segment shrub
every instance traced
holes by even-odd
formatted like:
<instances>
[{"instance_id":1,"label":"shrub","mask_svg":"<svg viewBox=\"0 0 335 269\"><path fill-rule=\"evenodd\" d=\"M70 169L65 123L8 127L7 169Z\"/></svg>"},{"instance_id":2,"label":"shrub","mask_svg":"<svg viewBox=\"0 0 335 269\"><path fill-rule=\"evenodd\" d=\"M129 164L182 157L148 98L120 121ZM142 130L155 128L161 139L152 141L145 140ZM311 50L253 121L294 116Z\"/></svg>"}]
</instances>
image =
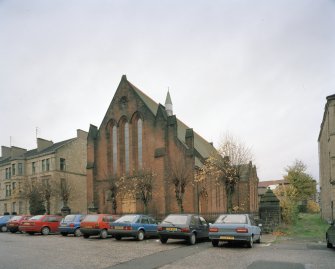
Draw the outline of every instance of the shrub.
<instances>
[{"instance_id":1,"label":"shrub","mask_svg":"<svg viewBox=\"0 0 335 269\"><path fill-rule=\"evenodd\" d=\"M320 208L319 204L312 200L309 200L307 203L307 212L310 213L318 213L320 212Z\"/></svg>"}]
</instances>

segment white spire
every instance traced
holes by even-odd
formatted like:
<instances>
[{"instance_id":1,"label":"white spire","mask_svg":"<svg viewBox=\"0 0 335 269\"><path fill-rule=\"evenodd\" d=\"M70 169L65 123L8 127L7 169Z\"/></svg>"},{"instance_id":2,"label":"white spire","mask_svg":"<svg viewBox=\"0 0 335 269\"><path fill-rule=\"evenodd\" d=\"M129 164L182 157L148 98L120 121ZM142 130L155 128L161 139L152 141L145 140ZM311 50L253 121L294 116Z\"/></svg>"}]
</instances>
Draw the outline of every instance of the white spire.
<instances>
[{"instance_id":1,"label":"white spire","mask_svg":"<svg viewBox=\"0 0 335 269\"><path fill-rule=\"evenodd\" d=\"M168 116L172 116L173 114L173 107L169 91L169 89L167 95L165 102L165 108Z\"/></svg>"}]
</instances>

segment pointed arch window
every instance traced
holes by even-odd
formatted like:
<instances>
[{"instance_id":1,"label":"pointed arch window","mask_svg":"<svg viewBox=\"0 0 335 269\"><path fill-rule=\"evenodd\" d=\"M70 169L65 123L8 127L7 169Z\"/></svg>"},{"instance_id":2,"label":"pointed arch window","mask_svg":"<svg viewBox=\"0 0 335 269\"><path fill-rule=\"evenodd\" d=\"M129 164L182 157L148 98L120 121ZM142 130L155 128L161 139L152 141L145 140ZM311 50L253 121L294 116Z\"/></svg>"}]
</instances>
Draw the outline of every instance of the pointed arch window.
<instances>
[{"instance_id":1,"label":"pointed arch window","mask_svg":"<svg viewBox=\"0 0 335 269\"><path fill-rule=\"evenodd\" d=\"M116 174L117 172L117 159L118 155L117 148L118 144L117 146L117 127L115 124L112 129L112 141L113 157L113 173Z\"/></svg>"},{"instance_id":2,"label":"pointed arch window","mask_svg":"<svg viewBox=\"0 0 335 269\"><path fill-rule=\"evenodd\" d=\"M143 126L143 122L141 118L139 118L137 122L137 136L138 152L138 168L141 169L142 169L142 162L143 164L142 157L142 153L143 149L142 140L143 136L142 135Z\"/></svg>"},{"instance_id":3,"label":"pointed arch window","mask_svg":"<svg viewBox=\"0 0 335 269\"><path fill-rule=\"evenodd\" d=\"M126 173L129 173L130 168L129 159L129 125L127 121L124 125L124 140L125 154L124 152L125 160L125 169Z\"/></svg>"}]
</instances>

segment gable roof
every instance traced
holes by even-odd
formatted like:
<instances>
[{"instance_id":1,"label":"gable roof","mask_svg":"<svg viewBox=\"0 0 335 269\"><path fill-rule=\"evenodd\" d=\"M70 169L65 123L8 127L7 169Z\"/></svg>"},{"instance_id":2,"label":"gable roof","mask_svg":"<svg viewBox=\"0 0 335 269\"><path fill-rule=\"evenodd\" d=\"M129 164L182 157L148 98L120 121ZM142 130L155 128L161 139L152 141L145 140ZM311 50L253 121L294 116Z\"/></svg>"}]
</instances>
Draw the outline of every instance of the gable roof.
<instances>
[{"instance_id":1,"label":"gable roof","mask_svg":"<svg viewBox=\"0 0 335 269\"><path fill-rule=\"evenodd\" d=\"M204 158L208 158L215 148L214 148L212 144L207 141L194 131L194 147L197 152ZM126 76L123 76L122 79L126 79L129 84L133 89L135 92L142 100L153 114L154 115L156 115L158 110L159 104L157 103L152 99L127 80ZM186 130L190 128L180 120L177 117L177 136L181 143L182 143L187 147L185 139ZM200 160L196 160L198 164L201 164Z\"/></svg>"}]
</instances>

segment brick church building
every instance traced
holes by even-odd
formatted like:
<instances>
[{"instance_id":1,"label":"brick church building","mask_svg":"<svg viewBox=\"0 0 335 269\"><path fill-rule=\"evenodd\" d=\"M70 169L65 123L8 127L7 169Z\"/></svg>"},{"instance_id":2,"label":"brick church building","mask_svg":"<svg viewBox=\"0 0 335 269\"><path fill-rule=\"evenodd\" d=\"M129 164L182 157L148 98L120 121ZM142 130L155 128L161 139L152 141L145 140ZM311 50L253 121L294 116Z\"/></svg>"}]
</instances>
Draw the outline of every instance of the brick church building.
<instances>
[{"instance_id":1,"label":"brick church building","mask_svg":"<svg viewBox=\"0 0 335 269\"><path fill-rule=\"evenodd\" d=\"M174 186L170 179L172 171L187 168L190 173L185 174L188 178L183 199L183 207L185 212L198 212L205 213L226 212L227 208L224 186L218 184L213 180L208 180L205 185L193 182L197 167L201 167L206 159L215 148L208 142L181 121L174 114L170 94L167 94L165 106L157 103L128 81L124 74L99 128L91 124L88 136L87 147L87 198L89 211L97 211L102 213L115 211L120 214L144 211L144 204L138 196L127 192L119 192L114 200L117 207L113 207L111 196L111 184L109 178L118 178L124 175L132 175L144 170L151 170L153 175L152 186L152 197L147 207L148 213L161 216L174 212L179 212ZM257 189L258 179L255 166L250 163L243 167L243 172L233 197L233 204L238 207L240 212L258 212L258 202Z\"/></svg>"}]
</instances>

